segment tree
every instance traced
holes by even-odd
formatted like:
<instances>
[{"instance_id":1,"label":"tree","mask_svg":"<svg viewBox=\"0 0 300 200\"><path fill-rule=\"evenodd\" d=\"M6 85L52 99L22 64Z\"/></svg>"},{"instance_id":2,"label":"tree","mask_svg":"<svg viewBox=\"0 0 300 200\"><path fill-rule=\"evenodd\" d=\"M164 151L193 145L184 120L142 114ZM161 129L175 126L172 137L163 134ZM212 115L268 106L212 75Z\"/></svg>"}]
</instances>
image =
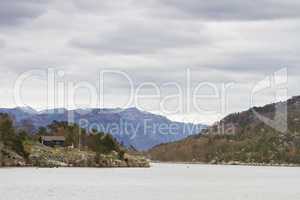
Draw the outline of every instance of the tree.
<instances>
[{"instance_id":1,"label":"tree","mask_svg":"<svg viewBox=\"0 0 300 200\"><path fill-rule=\"evenodd\" d=\"M14 137L13 145L12 149L13 149L20 155L25 157L26 158L28 157L28 153L26 152L24 148L24 144L23 143L27 140L29 140L29 137L27 133L28 132L22 131L21 132L17 134L15 138Z\"/></svg>"},{"instance_id":2,"label":"tree","mask_svg":"<svg viewBox=\"0 0 300 200\"><path fill-rule=\"evenodd\" d=\"M115 151L119 152L120 150L120 148L118 142L109 134L105 134L101 132L98 132L100 133L90 135L88 136L88 140L87 144L90 149L98 153L101 153L106 154L112 152L110 151Z\"/></svg>"},{"instance_id":3,"label":"tree","mask_svg":"<svg viewBox=\"0 0 300 200\"><path fill-rule=\"evenodd\" d=\"M37 134L40 136L44 136L48 134L47 129L46 127L39 127L38 130Z\"/></svg>"},{"instance_id":4,"label":"tree","mask_svg":"<svg viewBox=\"0 0 300 200\"><path fill-rule=\"evenodd\" d=\"M17 134L16 134L15 130L13 126L13 123L10 117L6 114L0 114L0 139L3 143L6 146L16 151L16 153L25 157L27 156L24 149L23 142L27 140L28 139L28 135L24 130Z\"/></svg>"},{"instance_id":5,"label":"tree","mask_svg":"<svg viewBox=\"0 0 300 200\"><path fill-rule=\"evenodd\" d=\"M0 114L0 140L1 140L7 145L12 145L12 142L15 137L15 131L13 127L13 123L9 116L6 114Z\"/></svg>"}]
</instances>

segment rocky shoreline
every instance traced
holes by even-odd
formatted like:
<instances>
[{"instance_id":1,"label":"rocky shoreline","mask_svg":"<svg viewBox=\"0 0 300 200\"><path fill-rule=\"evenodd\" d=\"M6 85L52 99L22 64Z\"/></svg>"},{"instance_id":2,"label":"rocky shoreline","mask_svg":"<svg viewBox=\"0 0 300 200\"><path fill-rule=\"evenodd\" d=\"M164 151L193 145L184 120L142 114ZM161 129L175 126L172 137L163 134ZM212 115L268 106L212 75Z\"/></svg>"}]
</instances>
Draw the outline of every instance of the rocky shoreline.
<instances>
[{"instance_id":1,"label":"rocky shoreline","mask_svg":"<svg viewBox=\"0 0 300 200\"><path fill-rule=\"evenodd\" d=\"M179 162L173 161L167 162L169 161L164 162L158 161L150 161L153 163L162 163L179 164L189 164L194 165L192 164L210 165L220 165L243 166L257 166L274 167L300 167L300 164L286 163L246 163L235 161L225 162L221 162L217 163L213 162L205 163L207 162Z\"/></svg>"},{"instance_id":2,"label":"rocky shoreline","mask_svg":"<svg viewBox=\"0 0 300 200\"><path fill-rule=\"evenodd\" d=\"M77 149L59 148L52 148L45 146L41 144L36 143L34 144L25 144L25 149L28 155L26 159L9 149L4 146L0 147L0 167L63 167L97 167L101 168L122 167L137 167L146 168L150 167L150 162L142 156L135 156L125 153L121 159L118 153L113 151L109 154L97 154L94 152L86 150L86 151L81 150Z\"/></svg>"}]
</instances>

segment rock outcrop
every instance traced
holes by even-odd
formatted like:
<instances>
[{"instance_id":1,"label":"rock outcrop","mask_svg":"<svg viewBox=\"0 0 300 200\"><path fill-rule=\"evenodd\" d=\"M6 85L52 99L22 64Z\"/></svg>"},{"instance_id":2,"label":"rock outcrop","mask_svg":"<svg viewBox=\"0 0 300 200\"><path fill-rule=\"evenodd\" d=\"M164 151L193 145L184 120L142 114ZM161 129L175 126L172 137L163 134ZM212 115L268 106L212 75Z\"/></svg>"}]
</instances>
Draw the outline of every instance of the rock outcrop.
<instances>
[{"instance_id":1,"label":"rock outcrop","mask_svg":"<svg viewBox=\"0 0 300 200\"><path fill-rule=\"evenodd\" d=\"M28 154L28 164L32 166L45 167L150 167L148 160L142 157L138 156L133 156L125 153L122 159L120 158L118 153L113 151L109 154L97 154L92 151L83 151L78 149L56 148L52 148L45 146L41 144L28 144L24 146Z\"/></svg>"},{"instance_id":2,"label":"rock outcrop","mask_svg":"<svg viewBox=\"0 0 300 200\"><path fill-rule=\"evenodd\" d=\"M0 167L5 167L22 166L26 166L26 162L24 158L19 155L12 150L4 146L3 143L0 143Z\"/></svg>"},{"instance_id":3,"label":"rock outcrop","mask_svg":"<svg viewBox=\"0 0 300 200\"><path fill-rule=\"evenodd\" d=\"M118 153L113 151L109 154L97 154L92 151L83 151L78 149L56 148L51 148L38 143L28 143L24 145L26 152L29 155L26 159L16 153L12 150L6 147L0 142L0 167L23 167L27 166L44 167L101 167L105 168L114 167L150 167L149 161L141 156L135 156L125 153L121 159Z\"/></svg>"}]
</instances>

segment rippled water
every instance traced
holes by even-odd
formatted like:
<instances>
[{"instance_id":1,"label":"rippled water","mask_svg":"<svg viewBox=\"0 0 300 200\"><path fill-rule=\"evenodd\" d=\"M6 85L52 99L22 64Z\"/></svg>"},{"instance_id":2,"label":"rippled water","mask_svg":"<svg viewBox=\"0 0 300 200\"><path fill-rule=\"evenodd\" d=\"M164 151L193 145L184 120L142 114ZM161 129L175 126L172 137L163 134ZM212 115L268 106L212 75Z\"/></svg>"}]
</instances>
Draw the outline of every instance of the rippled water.
<instances>
[{"instance_id":1,"label":"rippled water","mask_svg":"<svg viewBox=\"0 0 300 200\"><path fill-rule=\"evenodd\" d=\"M174 200L179 199L189 200L193 199L198 200L239 200L243 199L280 200L300 200L300 168L268 167L228 166L195 165L178 164L153 164L151 169L120 169L68 168L47 169L27 168L10 168L0 169L0 199L7 200L97 200L101 199L108 200L143 200L170 199Z\"/></svg>"}]
</instances>

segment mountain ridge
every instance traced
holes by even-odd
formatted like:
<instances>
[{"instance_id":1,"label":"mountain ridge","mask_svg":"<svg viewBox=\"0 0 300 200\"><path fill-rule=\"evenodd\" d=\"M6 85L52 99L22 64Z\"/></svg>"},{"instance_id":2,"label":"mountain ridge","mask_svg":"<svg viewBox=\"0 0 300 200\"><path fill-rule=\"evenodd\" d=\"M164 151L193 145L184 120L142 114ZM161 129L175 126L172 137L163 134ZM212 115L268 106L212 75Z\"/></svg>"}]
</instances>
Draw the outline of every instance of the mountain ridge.
<instances>
[{"instance_id":1,"label":"mountain ridge","mask_svg":"<svg viewBox=\"0 0 300 200\"><path fill-rule=\"evenodd\" d=\"M68 110L64 108L57 108L33 112L34 109L16 107L18 108L0 108L0 112L9 114L14 119L16 126L22 128L26 127L28 132L34 132L40 127L44 127L50 124L54 121L66 121L79 124L81 126L89 125L85 128L91 129L94 128L104 132L110 133L120 142L127 146L132 146L139 150L146 150L158 144L172 141L176 141L197 133L207 126L200 124L196 124L173 121L164 116L151 113L150 112L142 111L134 107L122 109L123 108L101 108ZM164 125L166 130L161 130ZM177 129L172 131L175 126Z\"/></svg>"}]
</instances>

